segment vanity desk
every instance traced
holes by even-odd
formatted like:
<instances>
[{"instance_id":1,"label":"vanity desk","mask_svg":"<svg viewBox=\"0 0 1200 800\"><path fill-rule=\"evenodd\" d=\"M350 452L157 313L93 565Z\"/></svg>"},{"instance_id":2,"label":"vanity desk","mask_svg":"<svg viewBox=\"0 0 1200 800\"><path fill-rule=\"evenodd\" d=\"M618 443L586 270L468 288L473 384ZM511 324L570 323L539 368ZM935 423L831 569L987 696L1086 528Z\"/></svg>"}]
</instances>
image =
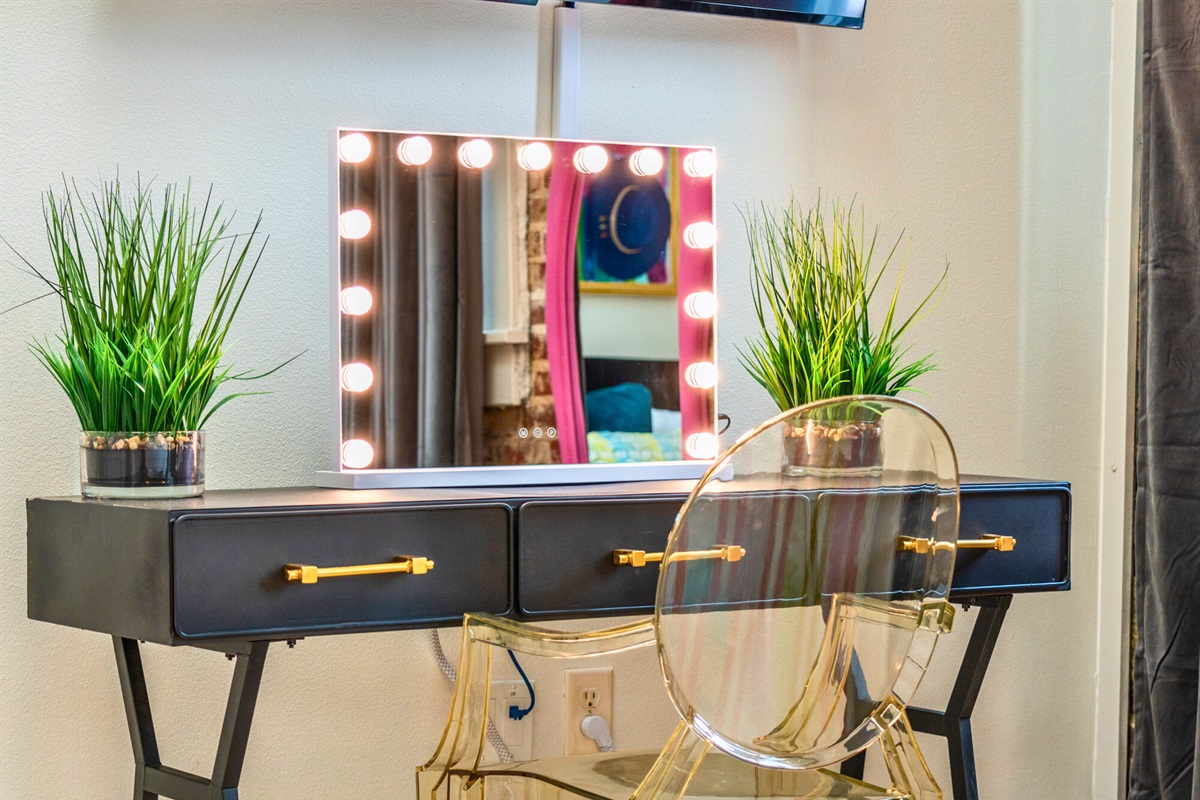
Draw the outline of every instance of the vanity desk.
<instances>
[{"instance_id":1,"label":"vanity desk","mask_svg":"<svg viewBox=\"0 0 1200 800\"><path fill-rule=\"evenodd\" d=\"M453 489L342 490L306 488L212 491L193 499L151 501L44 498L28 500L28 616L34 619L112 635L136 764L135 800L235 798L268 645L309 636L459 625L463 612L482 611L528 620L634 615L652 612L658 569L615 565L614 549L660 550L691 482L666 481L629 484ZM1070 488L1067 483L962 476L961 539L979 539L990 533L1016 537L1012 550L959 549L952 600L980 608L947 710L908 709L915 729L944 736L950 747L954 798L977 798L969 719L1004 617L1013 594L1069 589ZM229 654L236 664L212 778L198 776L160 764L138 643L199 647ZM861 771L861 756L843 767L848 772Z\"/></svg>"}]
</instances>

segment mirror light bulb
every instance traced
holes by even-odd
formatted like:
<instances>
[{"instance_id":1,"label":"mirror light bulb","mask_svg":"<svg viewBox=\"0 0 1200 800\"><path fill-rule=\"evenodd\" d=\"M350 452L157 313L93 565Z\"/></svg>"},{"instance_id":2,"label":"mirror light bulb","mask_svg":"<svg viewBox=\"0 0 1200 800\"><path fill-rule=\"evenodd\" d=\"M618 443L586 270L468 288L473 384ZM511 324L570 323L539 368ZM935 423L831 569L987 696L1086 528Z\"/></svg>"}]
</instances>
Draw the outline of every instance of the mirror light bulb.
<instances>
[{"instance_id":1,"label":"mirror light bulb","mask_svg":"<svg viewBox=\"0 0 1200 800\"><path fill-rule=\"evenodd\" d=\"M687 295L684 301L684 311L691 318L700 320L714 318L717 308L717 299L714 293L707 291L699 291Z\"/></svg>"},{"instance_id":2,"label":"mirror light bulb","mask_svg":"<svg viewBox=\"0 0 1200 800\"><path fill-rule=\"evenodd\" d=\"M459 149L458 156L461 163L464 167L475 169L482 169L490 163L493 157L493 149L490 143L483 139L473 139L462 144Z\"/></svg>"},{"instance_id":3,"label":"mirror light bulb","mask_svg":"<svg viewBox=\"0 0 1200 800\"><path fill-rule=\"evenodd\" d=\"M696 222L687 226L684 231L684 241L687 246L694 249L708 249L714 247L716 240L716 227L710 222Z\"/></svg>"},{"instance_id":4,"label":"mirror light bulb","mask_svg":"<svg viewBox=\"0 0 1200 800\"><path fill-rule=\"evenodd\" d=\"M601 172L607 167L609 158L607 151L599 145L592 144L579 149L574 155L574 163L577 170L584 174L595 174Z\"/></svg>"},{"instance_id":5,"label":"mirror light bulb","mask_svg":"<svg viewBox=\"0 0 1200 800\"><path fill-rule=\"evenodd\" d=\"M656 148L643 148L633 153L629 160L630 168L637 176L650 176L657 175L662 169L664 165L664 159L662 153Z\"/></svg>"},{"instance_id":6,"label":"mirror light bulb","mask_svg":"<svg viewBox=\"0 0 1200 800\"><path fill-rule=\"evenodd\" d=\"M350 439L343 442L341 450L342 462L345 467L352 469L360 469L368 467L374 459L374 450L370 443L362 439Z\"/></svg>"},{"instance_id":7,"label":"mirror light bulb","mask_svg":"<svg viewBox=\"0 0 1200 800\"><path fill-rule=\"evenodd\" d=\"M419 166L425 164L431 159L433 151L431 142L425 136L411 136L401 141L397 148L397 157L403 163L409 166Z\"/></svg>"},{"instance_id":8,"label":"mirror light bulb","mask_svg":"<svg viewBox=\"0 0 1200 800\"><path fill-rule=\"evenodd\" d=\"M699 150L688 154L684 159L684 171L693 178L709 178L715 173L715 154L710 150Z\"/></svg>"},{"instance_id":9,"label":"mirror light bulb","mask_svg":"<svg viewBox=\"0 0 1200 800\"><path fill-rule=\"evenodd\" d=\"M342 388L350 392L364 392L372 386L374 377L372 369L366 363L354 362L343 365L340 374Z\"/></svg>"},{"instance_id":10,"label":"mirror light bulb","mask_svg":"<svg viewBox=\"0 0 1200 800\"><path fill-rule=\"evenodd\" d=\"M522 168L528 171L538 171L543 170L551 164L552 154L550 147L544 142L536 141L525 144L518 148L517 155L518 162Z\"/></svg>"},{"instance_id":11,"label":"mirror light bulb","mask_svg":"<svg viewBox=\"0 0 1200 800\"><path fill-rule=\"evenodd\" d=\"M718 451L718 441L716 435L709 432L690 434L686 439L685 446L686 453L692 458L706 460L716 459Z\"/></svg>"},{"instance_id":12,"label":"mirror light bulb","mask_svg":"<svg viewBox=\"0 0 1200 800\"><path fill-rule=\"evenodd\" d=\"M340 137L338 144L338 153L341 161L349 163L359 163L366 160L370 156L372 148L370 138L360 132L353 132Z\"/></svg>"},{"instance_id":13,"label":"mirror light bulb","mask_svg":"<svg viewBox=\"0 0 1200 800\"><path fill-rule=\"evenodd\" d=\"M717 385L717 367L711 362L697 362L688 366L685 372L685 380L690 387L703 390L711 389Z\"/></svg>"},{"instance_id":14,"label":"mirror light bulb","mask_svg":"<svg viewBox=\"0 0 1200 800\"><path fill-rule=\"evenodd\" d=\"M339 303L342 313L351 316L361 316L369 312L373 304L373 298L369 290L362 286L350 286L342 289L339 296Z\"/></svg>"},{"instance_id":15,"label":"mirror light bulb","mask_svg":"<svg viewBox=\"0 0 1200 800\"><path fill-rule=\"evenodd\" d=\"M354 240L363 238L370 232L372 223L369 215L361 209L353 209L340 213L338 226L341 237Z\"/></svg>"}]
</instances>

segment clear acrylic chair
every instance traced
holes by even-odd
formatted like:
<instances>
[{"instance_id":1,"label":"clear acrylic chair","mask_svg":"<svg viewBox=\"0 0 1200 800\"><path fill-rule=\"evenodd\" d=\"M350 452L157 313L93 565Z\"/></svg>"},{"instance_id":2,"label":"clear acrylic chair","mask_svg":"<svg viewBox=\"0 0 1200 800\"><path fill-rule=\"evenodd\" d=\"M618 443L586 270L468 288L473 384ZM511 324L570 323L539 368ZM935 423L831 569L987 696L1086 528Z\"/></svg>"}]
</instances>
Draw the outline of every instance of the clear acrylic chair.
<instances>
[{"instance_id":1,"label":"clear acrylic chair","mask_svg":"<svg viewBox=\"0 0 1200 800\"><path fill-rule=\"evenodd\" d=\"M930 661L938 635L949 630L953 615L948 599L958 531L959 493L957 465L951 442L938 422L920 407L895 398L855 397L809 404L772 418L737 441L699 482L683 506L661 554L618 550L613 556L620 569L659 569L654 618L588 633L564 633L478 613L465 617L460 666L448 723L434 756L417 770L418 800L581 797L602 800L701 797L877 798L931 800L942 796L917 746L905 710ZM662 751L602 753L495 765L482 765L492 653L498 647L536 656L575 658L618 652L656 642L667 692L682 719ZM876 743L880 744L892 785L886 790L826 769Z\"/></svg>"}]
</instances>

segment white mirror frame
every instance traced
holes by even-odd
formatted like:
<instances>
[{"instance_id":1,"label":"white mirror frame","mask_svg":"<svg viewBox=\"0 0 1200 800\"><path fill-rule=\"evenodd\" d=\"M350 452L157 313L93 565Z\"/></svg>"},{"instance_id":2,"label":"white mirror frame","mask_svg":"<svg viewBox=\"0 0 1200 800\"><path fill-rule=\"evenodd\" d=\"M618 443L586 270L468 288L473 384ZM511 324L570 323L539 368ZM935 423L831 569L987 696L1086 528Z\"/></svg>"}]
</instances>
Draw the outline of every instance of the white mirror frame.
<instances>
[{"instance_id":1,"label":"white mirror frame","mask_svg":"<svg viewBox=\"0 0 1200 800\"><path fill-rule=\"evenodd\" d=\"M335 467L317 471L315 483L319 487L349 489L488 487L581 484L699 479L714 461L694 459L662 462L564 464L546 464L365 469L348 469L342 465L341 452L343 443L341 385L341 317L339 303L341 288L340 241L338 226L340 161L337 154L340 135L349 130L374 131L367 128L336 128L330 134L329 194L330 310L331 351L330 366L330 449ZM715 316L712 320L712 357L715 364L718 339ZM718 404L719 385L713 388L714 434ZM467 136L443 132L412 132L433 136ZM591 144L597 141L552 137L556 140ZM713 250L714 292L716 267L716 246ZM644 143L651 146L684 147L688 146ZM717 181L713 175L714 206ZM508 139L527 137L495 136Z\"/></svg>"}]
</instances>

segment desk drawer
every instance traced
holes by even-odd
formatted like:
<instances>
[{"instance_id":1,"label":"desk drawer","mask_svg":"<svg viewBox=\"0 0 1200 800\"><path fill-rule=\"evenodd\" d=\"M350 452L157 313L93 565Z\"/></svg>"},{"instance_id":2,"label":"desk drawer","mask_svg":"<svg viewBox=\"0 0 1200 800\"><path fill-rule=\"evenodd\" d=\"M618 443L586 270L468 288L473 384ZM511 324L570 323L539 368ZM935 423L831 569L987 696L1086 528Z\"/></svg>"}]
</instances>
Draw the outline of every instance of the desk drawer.
<instances>
[{"instance_id":1,"label":"desk drawer","mask_svg":"<svg viewBox=\"0 0 1200 800\"><path fill-rule=\"evenodd\" d=\"M517 538L517 560L518 566L517 611L525 617L647 613L653 609L658 575L658 568L635 569L613 565L613 549L621 548L662 551L686 496L674 498L561 501L533 501L523 504L518 511Z\"/></svg>"},{"instance_id":2,"label":"desk drawer","mask_svg":"<svg viewBox=\"0 0 1200 800\"><path fill-rule=\"evenodd\" d=\"M459 620L465 611L509 612L511 604L511 570L509 560L511 511L504 505L392 509L182 514L172 524L174 627L180 638L222 638L260 635L274 638L375 628L415 627ZM383 563L405 555L428 557L436 566L423 576L401 573L320 579L315 585L285 581L284 566L289 563L329 566Z\"/></svg>"},{"instance_id":3,"label":"desk drawer","mask_svg":"<svg viewBox=\"0 0 1200 800\"><path fill-rule=\"evenodd\" d=\"M527 618L649 612L653 609L658 573L657 567L634 569L612 565L612 550L622 548L662 551L684 498L673 499L593 501L537 501L524 504L518 511L516 559L518 567L517 612ZM1015 535L1018 543L1013 551L959 550L953 584L952 598L1069 589L1070 493L1062 486L1040 488L1026 487L998 490L965 490L961 496L960 538L978 538L984 533Z\"/></svg>"},{"instance_id":4,"label":"desk drawer","mask_svg":"<svg viewBox=\"0 0 1200 800\"><path fill-rule=\"evenodd\" d=\"M1069 589L1070 579L1070 490L1062 487L1024 488L1019 489L981 490L962 491L959 539L978 539L985 533L1015 536L1016 544L1012 552L960 549L957 556L951 596L1001 594Z\"/></svg>"}]
</instances>

